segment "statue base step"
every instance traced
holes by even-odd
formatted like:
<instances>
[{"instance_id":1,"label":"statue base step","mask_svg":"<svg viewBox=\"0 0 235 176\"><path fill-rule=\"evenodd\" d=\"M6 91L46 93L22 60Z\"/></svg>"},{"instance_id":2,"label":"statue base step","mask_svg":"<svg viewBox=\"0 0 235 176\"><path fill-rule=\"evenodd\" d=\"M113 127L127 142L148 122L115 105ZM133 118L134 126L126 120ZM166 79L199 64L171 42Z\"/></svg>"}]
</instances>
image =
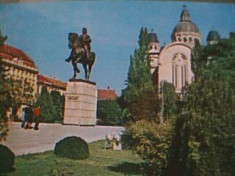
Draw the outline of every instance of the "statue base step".
<instances>
[{"instance_id":1,"label":"statue base step","mask_svg":"<svg viewBox=\"0 0 235 176\"><path fill-rule=\"evenodd\" d=\"M63 124L67 124L80 125L80 126L85 125L93 126L96 125L96 120L97 100L97 90L96 83L79 79L70 79L67 85L65 96L65 100L64 117Z\"/></svg>"}]
</instances>

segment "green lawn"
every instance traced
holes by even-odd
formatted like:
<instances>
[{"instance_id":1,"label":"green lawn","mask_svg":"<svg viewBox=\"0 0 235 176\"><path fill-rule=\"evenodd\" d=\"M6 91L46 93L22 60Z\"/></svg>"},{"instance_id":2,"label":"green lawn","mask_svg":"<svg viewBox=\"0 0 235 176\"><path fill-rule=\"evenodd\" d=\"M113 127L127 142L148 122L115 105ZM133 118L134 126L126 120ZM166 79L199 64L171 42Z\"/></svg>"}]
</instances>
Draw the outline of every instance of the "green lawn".
<instances>
[{"instance_id":1,"label":"green lawn","mask_svg":"<svg viewBox=\"0 0 235 176\"><path fill-rule=\"evenodd\" d=\"M104 150L104 141L101 141L89 144L90 156L87 160L72 160L64 158L60 158L53 154L53 151L37 154L33 154L17 157L15 161L15 170L5 175L14 176L63 176L67 176L71 175L78 176L109 176L132 175L141 175L141 160L135 155L133 155L131 151L125 151L127 150L120 151Z\"/></svg>"}]
</instances>

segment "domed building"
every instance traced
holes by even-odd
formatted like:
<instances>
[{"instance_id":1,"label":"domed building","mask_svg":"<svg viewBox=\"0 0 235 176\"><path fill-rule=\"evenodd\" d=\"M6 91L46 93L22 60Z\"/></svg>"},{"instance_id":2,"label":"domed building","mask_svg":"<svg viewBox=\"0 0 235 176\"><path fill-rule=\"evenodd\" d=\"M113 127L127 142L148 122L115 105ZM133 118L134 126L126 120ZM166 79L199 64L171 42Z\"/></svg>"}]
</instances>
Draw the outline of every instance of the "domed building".
<instances>
[{"instance_id":1,"label":"domed building","mask_svg":"<svg viewBox=\"0 0 235 176\"><path fill-rule=\"evenodd\" d=\"M219 39L220 41L220 36L218 32L213 30L214 31L210 31L208 34L207 39L207 44L214 44L218 43Z\"/></svg>"},{"instance_id":2,"label":"domed building","mask_svg":"<svg viewBox=\"0 0 235 176\"><path fill-rule=\"evenodd\" d=\"M172 42L165 46L160 49L160 43L157 38L157 35L152 32L149 35L150 41L149 52L151 61L150 64L151 68L151 72L154 76L159 88L161 88L164 81L171 83L174 85L176 93L181 93L183 88L186 84L190 84L193 81L194 75L191 69L191 52L196 42L201 43L201 36L198 28L191 20L191 18L187 8L184 6L180 16L180 20L173 30L171 36Z\"/></svg>"}]
</instances>

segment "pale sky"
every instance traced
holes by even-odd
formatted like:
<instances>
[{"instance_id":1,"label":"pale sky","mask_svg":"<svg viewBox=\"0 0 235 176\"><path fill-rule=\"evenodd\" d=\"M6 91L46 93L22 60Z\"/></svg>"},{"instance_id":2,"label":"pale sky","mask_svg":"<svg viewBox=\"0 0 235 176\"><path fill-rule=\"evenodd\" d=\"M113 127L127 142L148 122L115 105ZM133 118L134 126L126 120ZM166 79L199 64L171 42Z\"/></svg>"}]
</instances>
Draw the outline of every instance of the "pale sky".
<instances>
[{"instance_id":1,"label":"pale sky","mask_svg":"<svg viewBox=\"0 0 235 176\"><path fill-rule=\"evenodd\" d=\"M144 1L130 1L126 2L120 1L111 2L107 1L98 1L100 2L90 1L86 2L82 1L70 1L68 2L50 2L32 3L10 4L0 4L0 28L4 35L8 35L8 44L23 50L33 59L38 67L40 73L53 76L66 82L73 75L72 66L64 61L70 54L67 38L69 32L74 32L81 34L83 27L87 27L89 33L92 38L92 51L96 52L97 59L92 72L91 80L97 83L98 88L105 88L109 86L114 89L120 96L121 90L125 88L125 82L129 65L129 59L137 45L138 36L141 27L147 27L150 32L152 28L157 34L161 45L166 44L171 42L170 36L176 24L178 23L183 4L187 5L193 23L197 25L202 36L203 45L205 44L206 36L210 30L217 30L222 38L227 37L231 31L235 32L235 4L207 3L195 3ZM78 77L84 78L82 65L78 65L82 72Z\"/></svg>"}]
</instances>

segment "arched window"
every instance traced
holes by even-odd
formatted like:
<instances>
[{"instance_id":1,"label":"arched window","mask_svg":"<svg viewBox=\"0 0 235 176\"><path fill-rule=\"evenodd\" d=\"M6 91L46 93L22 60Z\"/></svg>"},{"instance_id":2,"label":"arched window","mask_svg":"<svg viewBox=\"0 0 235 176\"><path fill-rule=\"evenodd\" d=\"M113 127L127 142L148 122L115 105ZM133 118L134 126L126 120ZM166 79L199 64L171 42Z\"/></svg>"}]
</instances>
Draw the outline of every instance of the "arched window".
<instances>
[{"instance_id":1,"label":"arched window","mask_svg":"<svg viewBox=\"0 0 235 176\"><path fill-rule=\"evenodd\" d=\"M176 89L182 89L186 84L188 78L187 73L187 59L185 55L178 53L176 54L175 54L172 60L172 83Z\"/></svg>"},{"instance_id":2,"label":"arched window","mask_svg":"<svg viewBox=\"0 0 235 176\"><path fill-rule=\"evenodd\" d=\"M189 37L189 42L192 43L193 39L192 41L192 37Z\"/></svg>"},{"instance_id":3,"label":"arched window","mask_svg":"<svg viewBox=\"0 0 235 176\"><path fill-rule=\"evenodd\" d=\"M187 42L187 38L185 36L184 38L184 42Z\"/></svg>"}]
</instances>

